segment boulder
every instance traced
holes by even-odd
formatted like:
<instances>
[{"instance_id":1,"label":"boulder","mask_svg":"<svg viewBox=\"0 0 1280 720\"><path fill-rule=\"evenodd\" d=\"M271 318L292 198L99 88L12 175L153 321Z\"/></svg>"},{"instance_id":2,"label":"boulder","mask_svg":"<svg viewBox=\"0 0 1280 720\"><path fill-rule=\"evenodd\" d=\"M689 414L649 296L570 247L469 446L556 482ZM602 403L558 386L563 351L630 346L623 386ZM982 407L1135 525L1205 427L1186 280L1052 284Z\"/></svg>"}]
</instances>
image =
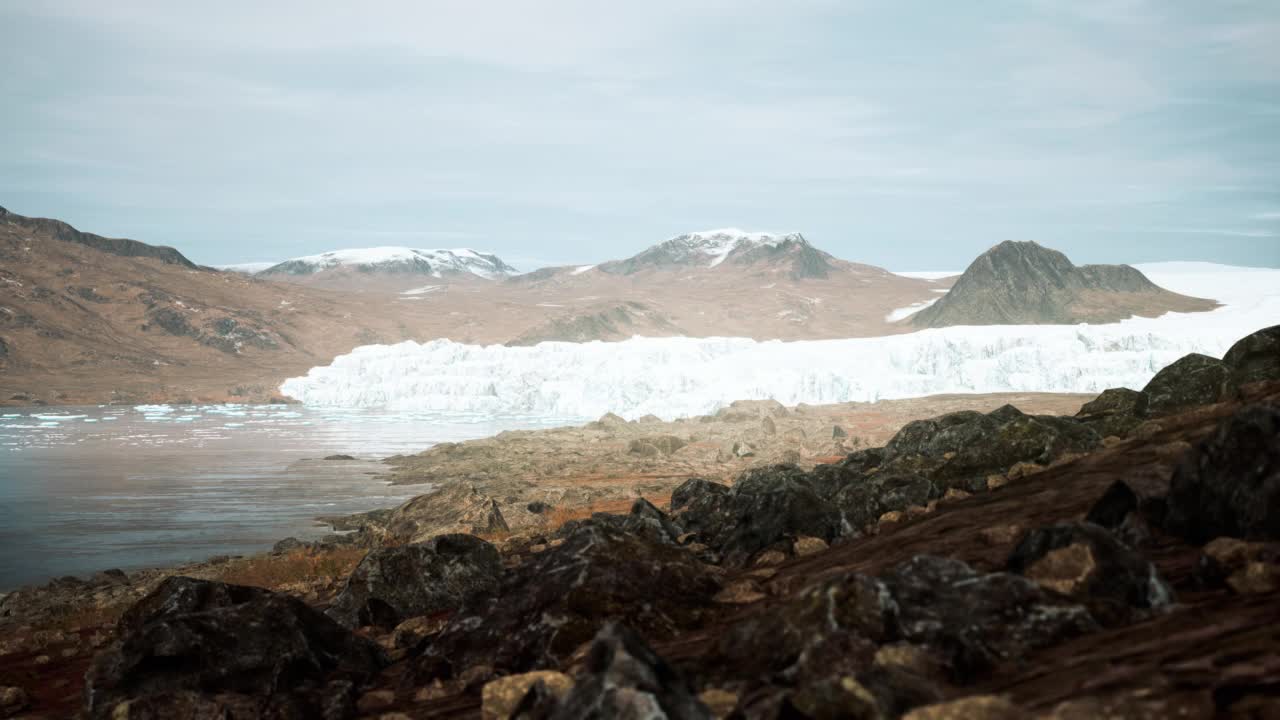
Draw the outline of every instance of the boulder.
<instances>
[{"instance_id":1,"label":"boulder","mask_svg":"<svg viewBox=\"0 0 1280 720\"><path fill-rule=\"evenodd\" d=\"M1240 340L1228 350L1222 361L1229 373L1229 390L1254 382L1280 380L1280 324L1256 332Z\"/></svg>"},{"instance_id":2,"label":"boulder","mask_svg":"<svg viewBox=\"0 0 1280 720\"><path fill-rule=\"evenodd\" d=\"M1142 392L1147 398L1147 413L1149 417L1156 418L1179 413L1219 401L1229 374L1227 366L1223 362L1211 357L1193 353L1178 360L1161 370L1144 388Z\"/></svg>"},{"instance_id":3,"label":"boulder","mask_svg":"<svg viewBox=\"0 0 1280 720\"><path fill-rule=\"evenodd\" d=\"M1280 408L1259 405L1244 408L1221 422L1214 434L1194 447L1177 467L1171 480L1163 526L1170 532L1194 543L1204 543L1221 536L1258 540L1280 540Z\"/></svg>"},{"instance_id":4,"label":"boulder","mask_svg":"<svg viewBox=\"0 0 1280 720\"><path fill-rule=\"evenodd\" d=\"M921 554L880 577L897 605L900 639L930 646L942 653L952 679L965 684L985 674L1001 662L1019 659L1034 651L1099 628L1085 607L1049 594L1032 581L1012 573L981 574L963 562Z\"/></svg>"},{"instance_id":5,"label":"boulder","mask_svg":"<svg viewBox=\"0 0 1280 720\"><path fill-rule=\"evenodd\" d=\"M671 520L669 516L644 498L638 498L633 504L628 514L594 513L589 519L568 521L556 531L556 537L565 538L582 527L589 525L602 525L640 536L652 542L677 545L683 530Z\"/></svg>"},{"instance_id":6,"label":"boulder","mask_svg":"<svg viewBox=\"0 0 1280 720\"><path fill-rule=\"evenodd\" d=\"M1247 542L1232 538L1217 538L1205 546L1196 571L1197 579L1204 585L1210 587L1227 587L1237 594L1243 595L1266 594L1280 590L1280 543Z\"/></svg>"},{"instance_id":7,"label":"boulder","mask_svg":"<svg viewBox=\"0 0 1280 720\"><path fill-rule=\"evenodd\" d=\"M1148 398L1144 393L1125 388L1115 388L1106 390L1096 398L1083 406L1075 417L1103 438L1113 436L1122 437L1128 434L1145 420L1147 410Z\"/></svg>"},{"instance_id":8,"label":"boulder","mask_svg":"<svg viewBox=\"0 0 1280 720\"><path fill-rule=\"evenodd\" d=\"M699 537L714 550L722 555L726 563L737 566L745 565L758 553L779 542L801 536L816 537L829 542L840 536L843 529L839 509L819 496L809 482L809 474L794 465L775 465L752 469L741 475L719 504L708 503L700 514L690 507L680 514L680 519L685 528L699 533Z\"/></svg>"},{"instance_id":9,"label":"boulder","mask_svg":"<svg viewBox=\"0 0 1280 720\"><path fill-rule=\"evenodd\" d=\"M668 720L711 720L710 711L698 698L689 684L676 670L650 649L639 635L619 623L609 623L602 628L592 641L585 668L566 697L555 705L549 716L552 720L604 720L608 718L664 718Z\"/></svg>"},{"instance_id":10,"label":"boulder","mask_svg":"<svg viewBox=\"0 0 1280 720\"><path fill-rule=\"evenodd\" d=\"M497 550L487 542L470 535L450 534L433 537L426 542L374 550L359 563L327 612L330 617L349 628L371 625L392 629L406 619L457 609L474 596L496 589L503 567Z\"/></svg>"},{"instance_id":11,"label":"boulder","mask_svg":"<svg viewBox=\"0 0 1280 720\"><path fill-rule=\"evenodd\" d=\"M495 500L479 492L469 484L455 481L432 493L414 498L396 508L387 520L386 533L388 539L401 543L418 543L437 535L453 533L484 534L510 531Z\"/></svg>"},{"instance_id":12,"label":"boulder","mask_svg":"<svg viewBox=\"0 0 1280 720\"><path fill-rule=\"evenodd\" d=\"M927 505L930 501L941 496L942 488L935 482L915 473L889 470L867 476L860 481L848 484L832 497L832 502L841 512L847 527L853 530L862 530L873 525L886 513L893 511L904 511L908 508Z\"/></svg>"},{"instance_id":13,"label":"boulder","mask_svg":"<svg viewBox=\"0 0 1280 720\"><path fill-rule=\"evenodd\" d=\"M486 663L501 672L515 673L561 665L609 619L620 620L651 638L662 639L701 624L711 611L713 598L721 584L690 552L606 525L592 524L575 529L561 544L537 554L524 563L506 573L496 594L475 600L457 613L426 650L418 666L418 677L424 681L456 675L469 667Z\"/></svg>"},{"instance_id":14,"label":"boulder","mask_svg":"<svg viewBox=\"0 0 1280 720\"><path fill-rule=\"evenodd\" d=\"M895 638L898 632L898 606L882 581L855 573L848 573L807 588L785 603L767 613L759 613L739 622L720 634L711 666L723 673L726 681L786 675L800 681L815 681L833 674L853 674L871 667L879 644Z\"/></svg>"},{"instance_id":15,"label":"boulder","mask_svg":"<svg viewBox=\"0 0 1280 720\"><path fill-rule=\"evenodd\" d=\"M1086 522L1073 522L1035 529L1026 534L1012 552L1007 562L1007 569L1033 580L1045 589L1081 602L1089 607L1096 619L1108 624L1132 621L1137 611L1165 608L1173 602L1173 590L1160 577L1154 566L1103 528Z\"/></svg>"},{"instance_id":16,"label":"boulder","mask_svg":"<svg viewBox=\"0 0 1280 720\"><path fill-rule=\"evenodd\" d=\"M90 718L195 717L346 717L354 708L354 688L378 672L386 662L381 650L297 599L264 591L184 578L182 583L164 583L125 615L119 639L96 658L86 677L86 711Z\"/></svg>"}]
</instances>

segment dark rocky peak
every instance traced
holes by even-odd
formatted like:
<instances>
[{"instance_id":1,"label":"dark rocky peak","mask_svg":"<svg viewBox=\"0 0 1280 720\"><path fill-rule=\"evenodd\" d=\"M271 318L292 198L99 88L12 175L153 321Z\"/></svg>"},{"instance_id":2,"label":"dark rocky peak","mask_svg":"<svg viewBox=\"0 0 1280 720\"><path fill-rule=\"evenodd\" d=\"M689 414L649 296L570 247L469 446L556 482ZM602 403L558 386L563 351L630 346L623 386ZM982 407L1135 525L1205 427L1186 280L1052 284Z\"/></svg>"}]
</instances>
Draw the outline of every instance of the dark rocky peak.
<instances>
[{"instance_id":1,"label":"dark rocky peak","mask_svg":"<svg viewBox=\"0 0 1280 720\"><path fill-rule=\"evenodd\" d=\"M50 237L58 240L80 244L103 252L124 257L143 257L157 259L163 262L193 269L198 267L173 247L150 245L136 240L117 238L108 238L94 234L83 232L62 221L45 218L35 218L18 215L0 206L0 224L7 223L18 227L37 236Z\"/></svg>"}]
</instances>

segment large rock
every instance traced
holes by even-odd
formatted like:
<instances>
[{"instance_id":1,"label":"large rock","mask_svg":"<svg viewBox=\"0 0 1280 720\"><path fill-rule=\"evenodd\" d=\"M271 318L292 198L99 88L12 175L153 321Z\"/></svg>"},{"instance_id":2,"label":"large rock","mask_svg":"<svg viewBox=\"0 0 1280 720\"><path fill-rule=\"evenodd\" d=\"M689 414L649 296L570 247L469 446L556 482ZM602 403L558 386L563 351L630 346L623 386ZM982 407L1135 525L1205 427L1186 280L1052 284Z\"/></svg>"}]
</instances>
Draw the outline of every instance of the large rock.
<instances>
[{"instance_id":1,"label":"large rock","mask_svg":"<svg viewBox=\"0 0 1280 720\"><path fill-rule=\"evenodd\" d=\"M423 543L381 549L370 552L353 571L344 588L326 613L346 627L373 625L390 628L409 618L456 609L476 595L496 589L503 567L497 550L489 543L470 535L452 534L437 536Z\"/></svg>"},{"instance_id":2,"label":"large rock","mask_svg":"<svg viewBox=\"0 0 1280 720\"><path fill-rule=\"evenodd\" d=\"M722 555L726 564L743 565L759 552L779 542L801 536L817 537L829 542L842 534L841 516L837 508L819 496L811 484L809 474L794 465L775 465L751 469L742 475L728 492L722 493L705 486L679 488L681 503L676 519L686 530L696 533L700 540Z\"/></svg>"},{"instance_id":3,"label":"large rock","mask_svg":"<svg viewBox=\"0 0 1280 720\"><path fill-rule=\"evenodd\" d=\"M495 500L479 492L469 484L455 481L432 493L414 498L395 509L387 521L386 532L388 539L403 543L418 543L437 535L453 533L482 534L508 531L509 529Z\"/></svg>"},{"instance_id":4,"label":"large rock","mask_svg":"<svg viewBox=\"0 0 1280 720\"><path fill-rule=\"evenodd\" d=\"M1147 398L1147 414L1154 418L1180 413L1205 405L1218 402L1222 397L1224 385L1228 379L1229 371L1223 362L1208 356L1193 353L1182 358L1161 370L1144 388L1142 392Z\"/></svg>"},{"instance_id":5,"label":"large rock","mask_svg":"<svg viewBox=\"0 0 1280 720\"><path fill-rule=\"evenodd\" d=\"M239 605L253 601L261 601L274 597L274 593L260 588L215 582L182 576L172 576L165 579L152 591L127 609L118 621L117 630L121 636L137 631L155 620Z\"/></svg>"},{"instance_id":6,"label":"large rock","mask_svg":"<svg viewBox=\"0 0 1280 720\"><path fill-rule=\"evenodd\" d=\"M1215 433L1192 449L1175 470L1170 487L1164 524L1167 530L1195 543L1203 543L1220 536L1262 540L1280 540L1280 409L1268 406L1252 406L1242 409L1221 423Z\"/></svg>"},{"instance_id":7,"label":"large rock","mask_svg":"<svg viewBox=\"0 0 1280 720\"><path fill-rule=\"evenodd\" d=\"M999 663L1024 657L1030 652L1097 629L1097 624L1083 606L1050 595L1029 579L1010 573L981 574L963 562L938 557L921 555L880 576L898 606L898 618L901 637L906 640L931 646L944 653L953 679L960 682L968 682L982 675Z\"/></svg>"},{"instance_id":8,"label":"large rock","mask_svg":"<svg viewBox=\"0 0 1280 720\"><path fill-rule=\"evenodd\" d=\"M1102 623L1130 622L1134 615L1133 610L1143 611L1166 607L1172 602L1173 593L1150 562L1114 537L1110 532L1096 525L1076 522L1035 529L1023 537L1006 562L1008 570L1030 578L1046 589L1084 603Z\"/></svg>"},{"instance_id":9,"label":"large rock","mask_svg":"<svg viewBox=\"0 0 1280 720\"><path fill-rule=\"evenodd\" d=\"M1223 358L1223 364L1227 367L1229 374L1229 384L1234 388L1254 382L1267 381L1280 381L1280 324L1256 332L1242 339L1230 348Z\"/></svg>"},{"instance_id":10,"label":"large rock","mask_svg":"<svg viewBox=\"0 0 1280 720\"><path fill-rule=\"evenodd\" d=\"M1106 390L1093 400L1083 406L1075 417L1102 437L1116 436L1122 438L1143 422L1146 416L1148 399L1144 393L1126 388L1114 388Z\"/></svg>"},{"instance_id":11,"label":"large rock","mask_svg":"<svg viewBox=\"0 0 1280 720\"><path fill-rule=\"evenodd\" d=\"M257 718L347 717L354 709L354 688L380 670L386 661L379 648L296 599L272 593L261 594L211 582L198 590L191 581L163 585L138 604L144 606L122 625L122 637L97 657L86 678L87 711L90 718L195 716L195 709L212 717ZM197 595L204 600L193 604L189 598Z\"/></svg>"},{"instance_id":12,"label":"large rock","mask_svg":"<svg viewBox=\"0 0 1280 720\"><path fill-rule=\"evenodd\" d=\"M635 534L652 542L676 545L683 531L669 516L644 498L639 498L633 502L629 514L594 513L589 519L568 521L555 534L561 538L567 537L582 527L590 525L600 525L612 527L625 533Z\"/></svg>"},{"instance_id":13,"label":"large rock","mask_svg":"<svg viewBox=\"0 0 1280 720\"><path fill-rule=\"evenodd\" d=\"M785 675L799 682L816 681L834 674L854 674L872 667L878 645L898 636L898 606L884 584L877 579L854 573L848 573L810 587L770 612L756 614L737 623L721 634L717 642L713 667L724 673L724 681Z\"/></svg>"},{"instance_id":14,"label":"large rock","mask_svg":"<svg viewBox=\"0 0 1280 720\"><path fill-rule=\"evenodd\" d=\"M668 720L711 720L711 714L681 675L660 657L635 633L618 623L608 623L596 636L589 651L585 673L578 678L569 694L563 700L547 704L545 711L552 720L605 720L615 718L636 720L664 718ZM516 711L534 715L526 706Z\"/></svg>"},{"instance_id":15,"label":"large rock","mask_svg":"<svg viewBox=\"0 0 1280 720\"><path fill-rule=\"evenodd\" d=\"M618 619L651 639L662 639L701 624L711 611L711 598L721 588L718 579L688 551L649 540L606 525L591 524L578 528L559 545L540 553L505 575L497 594L477 600L456 614L427 649L418 669L423 680L453 675L482 663L504 672L524 672L535 668L558 667L581 645L589 641L607 620Z\"/></svg>"},{"instance_id":16,"label":"large rock","mask_svg":"<svg viewBox=\"0 0 1280 720\"><path fill-rule=\"evenodd\" d=\"M890 470L873 474L844 486L832 499L833 504L841 511L847 527L853 530L862 530L875 523L884 514L891 511L902 511L914 506L925 506L932 500L941 496L946 490L938 483L915 473Z\"/></svg>"}]
</instances>

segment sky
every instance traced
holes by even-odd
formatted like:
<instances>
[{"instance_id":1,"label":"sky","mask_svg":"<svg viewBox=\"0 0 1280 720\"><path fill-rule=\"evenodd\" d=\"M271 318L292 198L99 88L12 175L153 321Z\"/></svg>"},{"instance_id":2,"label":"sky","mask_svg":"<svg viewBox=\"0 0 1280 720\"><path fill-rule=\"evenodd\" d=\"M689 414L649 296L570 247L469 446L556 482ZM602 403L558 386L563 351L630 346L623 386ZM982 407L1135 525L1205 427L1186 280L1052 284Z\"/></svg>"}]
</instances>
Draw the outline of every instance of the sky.
<instances>
[{"instance_id":1,"label":"sky","mask_svg":"<svg viewBox=\"0 0 1280 720\"><path fill-rule=\"evenodd\" d=\"M172 246L204 264L267 261L362 246L469 247L496 253L520 269L621 258L682 232L720 227L803 233L813 244L843 258L901 270L954 270L1002 239L1037 240L1083 262L1197 260L1280 268L1280 2L1265 0L1037 0L954 3L908 0L623 0L280 2L171 3L125 0L0 1L0 205L20 214L62 218L84 230Z\"/></svg>"}]
</instances>

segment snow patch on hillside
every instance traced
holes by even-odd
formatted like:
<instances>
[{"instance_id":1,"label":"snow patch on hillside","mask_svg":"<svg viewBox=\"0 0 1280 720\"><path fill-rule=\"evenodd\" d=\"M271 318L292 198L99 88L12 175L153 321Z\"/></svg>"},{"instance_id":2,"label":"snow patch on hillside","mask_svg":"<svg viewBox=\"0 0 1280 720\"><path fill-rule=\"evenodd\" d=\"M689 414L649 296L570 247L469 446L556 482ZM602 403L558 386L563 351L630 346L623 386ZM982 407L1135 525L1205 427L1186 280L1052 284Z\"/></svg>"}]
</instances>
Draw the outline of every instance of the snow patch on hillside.
<instances>
[{"instance_id":1,"label":"snow patch on hillside","mask_svg":"<svg viewBox=\"0 0 1280 720\"><path fill-rule=\"evenodd\" d=\"M344 267L366 270L418 270L435 277L442 277L446 274L470 274L485 278L511 275L515 271L494 255L478 252L469 248L439 249L420 249L404 247L387 246L379 247L345 249L294 258L270 267L289 274L309 274Z\"/></svg>"},{"instance_id":2,"label":"snow patch on hillside","mask_svg":"<svg viewBox=\"0 0 1280 720\"><path fill-rule=\"evenodd\" d=\"M938 299L931 299L931 300L919 302L906 307L893 310L885 317L886 322L897 322L913 315L929 307L938 302Z\"/></svg>"}]
</instances>

